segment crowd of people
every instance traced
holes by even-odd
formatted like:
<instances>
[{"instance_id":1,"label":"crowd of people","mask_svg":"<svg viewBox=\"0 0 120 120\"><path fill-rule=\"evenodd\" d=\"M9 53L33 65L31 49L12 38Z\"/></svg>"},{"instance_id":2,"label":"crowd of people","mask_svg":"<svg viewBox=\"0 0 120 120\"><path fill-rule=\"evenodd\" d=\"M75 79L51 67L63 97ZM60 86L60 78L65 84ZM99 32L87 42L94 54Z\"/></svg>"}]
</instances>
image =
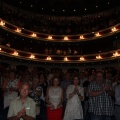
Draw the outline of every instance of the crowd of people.
<instances>
[{"instance_id":1,"label":"crowd of people","mask_svg":"<svg viewBox=\"0 0 120 120\"><path fill-rule=\"evenodd\" d=\"M1 11L0 17L5 20L20 27L31 30L36 31L41 33L50 34L57 34L61 35L70 34L79 34L88 33L96 31L107 28L116 24L120 22L120 11L118 10L112 10L104 13L98 13L94 15L85 16L75 17L66 17L54 16L30 14L23 12L16 8L17 9L10 8L4 6L2 10Z\"/></svg>"},{"instance_id":2,"label":"crowd of people","mask_svg":"<svg viewBox=\"0 0 120 120\"><path fill-rule=\"evenodd\" d=\"M8 120L65 120L120 120L120 77L120 73L119 69L113 68L104 68L101 70L91 69L87 69L83 71L80 71L76 69L72 69L64 72L60 69L45 70L41 70L36 68L30 71L27 69L12 69L9 67L0 70L1 76L0 80L1 84L1 90L3 94L1 94L1 101L3 101L3 107L1 102L2 109L0 114L1 120L6 120L8 117Z\"/></svg>"}]
</instances>

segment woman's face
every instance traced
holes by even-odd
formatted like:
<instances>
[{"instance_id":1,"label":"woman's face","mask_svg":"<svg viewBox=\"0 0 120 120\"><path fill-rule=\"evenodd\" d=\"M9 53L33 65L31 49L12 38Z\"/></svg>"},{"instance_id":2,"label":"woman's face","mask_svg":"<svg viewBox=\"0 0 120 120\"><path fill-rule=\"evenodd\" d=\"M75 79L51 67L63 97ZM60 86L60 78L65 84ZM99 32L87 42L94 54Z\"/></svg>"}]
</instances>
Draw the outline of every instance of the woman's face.
<instances>
[{"instance_id":1,"label":"woman's face","mask_svg":"<svg viewBox=\"0 0 120 120\"><path fill-rule=\"evenodd\" d=\"M58 78L54 78L53 82L53 86L58 86L59 84L59 79Z\"/></svg>"},{"instance_id":2,"label":"woman's face","mask_svg":"<svg viewBox=\"0 0 120 120\"><path fill-rule=\"evenodd\" d=\"M73 82L74 85L78 85L79 84L79 80L78 77L74 77Z\"/></svg>"}]
</instances>

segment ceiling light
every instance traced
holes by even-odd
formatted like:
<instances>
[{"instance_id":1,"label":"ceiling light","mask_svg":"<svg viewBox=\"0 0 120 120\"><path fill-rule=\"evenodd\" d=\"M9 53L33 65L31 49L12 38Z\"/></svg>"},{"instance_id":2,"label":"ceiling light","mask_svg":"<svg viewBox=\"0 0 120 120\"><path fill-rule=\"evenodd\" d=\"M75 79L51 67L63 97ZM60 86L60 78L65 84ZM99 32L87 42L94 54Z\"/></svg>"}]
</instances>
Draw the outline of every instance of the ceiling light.
<instances>
[{"instance_id":1,"label":"ceiling light","mask_svg":"<svg viewBox=\"0 0 120 120\"><path fill-rule=\"evenodd\" d=\"M102 58L99 54L98 56L97 54L96 59L102 59Z\"/></svg>"},{"instance_id":2,"label":"ceiling light","mask_svg":"<svg viewBox=\"0 0 120 120\"><path fill-rule=\"evenodd\" d=\"M120 56L120 55L117 51L115 52L114 52L112 57L116 57Z\"/></svg>"},{"instance_id":3,"label":"ceiling light","mask_svg":"<svg viewBox=\"0 0 120 120\"><path fill-rule=\"evenodd\" d=\"M111 30L112 32L116 32L118 29L115 27L114 26Z\"/></svg>"},{"instance_id":4,"label":"ceiling light","mask_svg":"<svg viewBox=\"0 0 120 120\"><path fill-rule=\"evenodd\" d=\"M14 31L20 33L22 31L20 30L22 29L18 28Z\"/></svg>"},{"instance_id":5,"label":"ceiling light","mask_svg":"<svg viewBox=\"0 0 120 120\"><path fill-rule=\"evenodd\" d=\"M85 39L83 35L82 36L81 34L80 39Z\"/></svg>"},{"instance_id":6,"label":"ceiling light","mask_svg":"<svg viewBox=\"0 0 120 120\"><path fill-rule=\"evenodd\" d=\"M101 36L101 35L99 32L94 35L97 37Z\"/></svg>"},{"instance_id":7,"label":"ceiling light","mask_svg":"<svg viewBox=\"0 0 120 120\"><path fill-rule=\"evenodd\" d=\"M0 23L1 26L5 26L5 22L1 20Z\"/></svg>"},{"instance_id":8,"label":"ceiling light","mask_svg":"<svg viewBox=\"0 0 120 120\"><path fill-rule=\"evenodd\" d=\"M66 57L64 57L64 61L68 61L68 58Z\"/></svg>"},{"instance_id":9,"label":"ceiling light","mask_svg":"<svg viewBox=\"0 0 120 120\"><path fill-rule=\"evenodd\" d=\"M51 60L51 57L49 56L48 55L47 60Z\"/></svg>"},{"instance_id":10,"label":"ceiling light","mask_svg":"<svg viewBox=\"0 0 120 120\"><path fill-rule=\"evenodd\" d=\"M34 33L30 36L35 37L37 37L37 35L38 34Z\"/></svg>"},{"instance_id":11,"label":"ceiling light","mask_svg":"<svg viewBox=\"0 0 120 120\"><path fill-rule=\"evenodd\" d=\"M49 37L48 35L48 39L51 40L52 38L51 34Z\"/></svg>"},{"instance_id":12,"label":"ceiling light","mask_svg":"<svg viewBox=\"0 0 120 120\"><path fill-rule=\"evenodd\" d=\"M80 58L80 61L85 61L85 59L82 55Z\"/></svg>"},{"instance_id":13,"label":"ceiling light","mask_svg":"<svg viewBox=\"0 0 120 120\"><path fill-rule=\"evenodd\" d=\"M31 59L35 59L35 55L31 54L29 58Z\"/></svg>"},{"instance_id":14,"label":"ceiling light","mask_svg":"<svg viewBox=\"0 0 120 120\"><path fill-rule=\"evenodd\" d=\"M65 35L64 40L69 40L67 36L66 37Z\"/></svg>"},{"instance_id":15,"label":"ceiling light","mask_svg":"<svg viewBox=\"0 0 120 120\"><path fill-rule=\"evenodd\" d=\"M19 55L17 51L13 51L15 52L11 55L18 56Z\"/></svg>"}]
</instances>

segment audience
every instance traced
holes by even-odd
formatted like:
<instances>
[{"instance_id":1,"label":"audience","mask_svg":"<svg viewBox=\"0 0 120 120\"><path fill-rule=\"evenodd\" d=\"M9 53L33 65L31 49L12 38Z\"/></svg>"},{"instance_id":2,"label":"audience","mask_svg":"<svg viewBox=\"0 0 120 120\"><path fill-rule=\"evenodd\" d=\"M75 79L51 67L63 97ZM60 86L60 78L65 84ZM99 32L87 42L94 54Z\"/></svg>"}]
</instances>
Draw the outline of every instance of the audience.
<instances>
[{"instance_id":1,"label":"audience","mask_svg":"<svg viewBox=\"0 0 120 120\"><path fill-rule=\"evenodd\" d=\"M107 11L109 12L98 13L93 15L77 17L59 17L40 15L31 15L31 13L19 11L15 9L8 7L4 6L2 11L1 12L0 17L11 23L23 28L35 31L42 33L49 34L60 34L58 35L67 34L77 34L88 33L92 31L96 31L107 28L108 27L112 26L120 22L120 13L119 9L113 10Z\"/></svg>"},{"instance_id":2,"label":"audience","mask_svg":"<svg viewBox=\"0 0 120 120\"><path fill-rule=\"evenodd\" d=\"M7 113L10 120L11 120L11 118L16 116L19 111L21 113L17 116L19 117L23 117L22 114L25 114L25 109L21 110L22 108L18 110L13 106L13 108L11 108L11 104L9 103L15 104L16 103L12 102L18 100L18 94L28 96L29 93L30 100L35 102L35 112L36 120L50 120L53 115L55 120L58 119L56 118L67 120L79 119L88 120L96 120L94 119L100 120L119 120L119 77L120 73L119 69L111 67L107 67L102 69L102 73L100 70L100 72L96 69L85 69L84 71L80 71L75 69L70 69L66 72L65 73L60 69L54 68L50 70L47 70L43 69L43 70L35 68L34 69L29 71L28 68L22 69L16 67L16 69L12 69L11 67L6 67L4 66L0 71L1 78L0 78L2 86L1 85L2 89L1 89L4 94L1 93L0 100L2 100L0 103L0 119L2 120L6 120L7 118ZM30 116L30 114L34 118L33 114L27 113L28 109L27 111L26 109L26 114ZM25 92L24 91L29 88L30 86L30 90ZM11 109L16 109L16 111L15 111L11 112ZM29 82L29 87L25 84ZM25 85L21 85L24 81ZM22 91L20 86L24 86L22 87ZM20 107L21 104L17 104ZM4 101L4 108L3 105L3 101ZM15 112L13 117L13 113L13 112ZM10 112L6 111L9 110ZM80 78L77 77L80 76ZM45 100L46 97L46 102ZM10 104L10 109L9 107ZM55 109L53 110L50 109ZM115 118L116 115L116 119Z\"/></svg>"}]
</instances>

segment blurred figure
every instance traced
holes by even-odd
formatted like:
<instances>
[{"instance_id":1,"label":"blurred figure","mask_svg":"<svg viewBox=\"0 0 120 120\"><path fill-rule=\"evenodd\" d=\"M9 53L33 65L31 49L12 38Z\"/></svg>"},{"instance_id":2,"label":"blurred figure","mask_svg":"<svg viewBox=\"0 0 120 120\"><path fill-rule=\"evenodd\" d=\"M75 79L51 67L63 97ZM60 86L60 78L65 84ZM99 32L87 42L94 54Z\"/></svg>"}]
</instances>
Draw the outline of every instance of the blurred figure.
<instances>
[{"instance_id":1,"label":"blurred figure","mask_svg":"<svg viewBox=\"0 0 120 120\"><path fill-rule=\"evenodd\" d=\"M84 115L84 120L90 120L90 116L88 111L89 107L89 101L88 103L89 97L87 95L87 91L89 84L95 80L95 75L94 74L90 74L89 77L89 79L83 83L84 93L84 101L82 101L83 109L84 113L83 111Z\"/></svg>"},{"instance_id":2,"label":"blurred figure","mask_svg":"<svg viewBox=\"0 0 120 120\"><path fill-rule=\"evenodd\" d=\"M29 96L31 97L29 98L32 98L36 103L36 114L39 118L40 112L40 97L42 93L42 88L38 86L39 84L39 79L37 78L33 78L33 82L32 85Z\"/></svg>"},{"instance_id":3,"label":"blurred figure","mask_svg":"<svg viewBox=\"0 0 120 120\"><path fill-rule=\"evenodd\" d=\"M115 114L116 120L120 120L120 76L118 82L117 80L118 84L115 88Z\"/></svg>"},{"instance_id":4,"label":"blurred figure","mask_svg":"<svg viewBox=\"0 0 120 120\"><path fill-rule=\"evenodd\" d=\"M46 97L47 109L47 120L62 120L62 110L63 96L63 92L62 88L59 87L59 82L60 84L59 78L55 77L53 80L53 85L48 88Z\"/></svg>"},{"instance_id":5,"label":"blurred figure","mask_svg":"<svg viewBox=\"0 0 120 120\"><path fill-rule=\"evenodd\" d=\"M20 85L20 81L17 79L14 71L12 71L9 73L9 77L6 81L5 79L2 86L3 93L4 91L4 116L6 116L8 111L11 100L17 97L18 95L18 89Z\"/></svg>"},{"instance_id":6,"label":"blurred figure","mask_svg":"<svg viewBox=\"0 0 120 120\"><path fill-rule=\"evenodd\" d=\"M78 76L75 76L73 79L73 85L69 85L66 91L67 101L65 112L63 120L75 120L80 119L78 120L83 120L83 111L81 103L81 101L85 100L84 99L84 93L83 88L79 86L79 80Z\"/></svg>"},{"instance_id":7,"label":"blurred figure","mask_svg":"<svg viewBox=\"0 0 120 120\"><path fill-rule=\"evenodd\" d=\"M41 106L40 107L40 116L41 120L46 120L46 109L45 98L48 85L44 74L42 72L39 76L39 87L41 87L42 91L42 93L40 99Z\"/></svg>"},{"instance_id":8,"label":"blurred figure","mask_svg":"<svg viewBox=\"0 0 120 120\"><path fill-rule=\"evenodd\" d=\"M71 78L70 73L66 72L68 73L65 73L64 80L62 81L60 85L63 90L64 97L63 106L63 115L64 113L67 101L66 94L66 90L69 85L71 85Z\"/></svg>"}]
</instances>

